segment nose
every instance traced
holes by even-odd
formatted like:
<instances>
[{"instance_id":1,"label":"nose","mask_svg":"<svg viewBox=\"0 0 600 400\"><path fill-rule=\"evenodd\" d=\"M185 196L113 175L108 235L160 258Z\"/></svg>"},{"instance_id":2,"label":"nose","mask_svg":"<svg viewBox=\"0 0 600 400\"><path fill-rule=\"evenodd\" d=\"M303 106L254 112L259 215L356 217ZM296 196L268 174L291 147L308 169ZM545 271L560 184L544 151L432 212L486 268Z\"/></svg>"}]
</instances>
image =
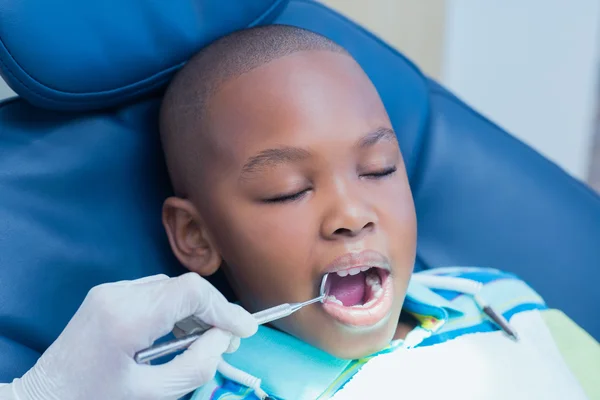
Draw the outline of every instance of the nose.
<instances>
[{"instance_id":1,"label":"nose","mask_svg":"<svg viewBox=\"0 0 600 400\"><path fill-rule=\"evenodd\" d=\"M375 229L377 224L377 215L372 205L372 201L367 198L363 198L360 193L352 193L344 188L338 186L337 193L329 198L329 206L324 216L321 226L321 233L322 237L328 240L349 239L353 239L361 237Z\"/></svg>"}]
</instances>

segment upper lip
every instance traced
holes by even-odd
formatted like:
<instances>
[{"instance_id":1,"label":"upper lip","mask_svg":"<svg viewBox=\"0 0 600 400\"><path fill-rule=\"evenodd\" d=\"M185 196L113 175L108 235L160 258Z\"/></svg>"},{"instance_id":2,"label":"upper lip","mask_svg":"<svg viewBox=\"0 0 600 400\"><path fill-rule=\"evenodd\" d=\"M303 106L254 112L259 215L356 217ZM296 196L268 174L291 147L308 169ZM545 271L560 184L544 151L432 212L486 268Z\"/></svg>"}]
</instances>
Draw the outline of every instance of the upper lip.
<instances>
[{"instance_id":1,"label":"upper lip","mask_svg":"<svg viewBox=\"0 0 600 400\"><path fill-rule=\"evenodd\" d=\"M345 254L336 258L325 268L324 273L333 273L359 267L375 267L390 271L391 271L390 263L387 257L377 251L371 250L365 250L360 252L354 252Z\"/></svg>"}]
</instances>

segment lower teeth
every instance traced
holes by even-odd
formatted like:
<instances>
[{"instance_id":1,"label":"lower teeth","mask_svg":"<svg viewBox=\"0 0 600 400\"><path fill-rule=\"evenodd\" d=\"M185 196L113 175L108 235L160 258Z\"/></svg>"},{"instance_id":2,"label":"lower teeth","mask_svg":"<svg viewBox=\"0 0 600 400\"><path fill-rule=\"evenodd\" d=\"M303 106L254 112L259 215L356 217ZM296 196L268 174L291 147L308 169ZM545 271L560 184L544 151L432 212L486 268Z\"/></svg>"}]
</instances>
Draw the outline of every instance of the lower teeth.
<instances>
[{"instance_id":1,"label":"lower teeth","mask_svg":"<svg viewBox=\"0 0 600 400\"><path fill-rule=\"evenodd\" d=\"M366 277L365 281L367 285L372 286L377 285L375 284L380 284L380 280L378 275L375 273L369 273Z\"/></svg>"},{"instance_id":2,"label":"lower teeth","mask_svg":"<svg viewBox=\"0 0 600 400\"><path fill-rule=\"evenodd\" d=\"M365 281L367 285L371 288L372 297L367 303L352 306L349 308L363 308L368 307L372 305L382 296L383 292L379 275L375 272L367 273ZM328 295L326 301L342 306L344 306L342 302L333 295Z\"/></svg>"},{"instance_id":3,"label":"lower teeth","mask_svg":"<svg viewBox=\"0 0 600 400\"><path fill-rule=\"evenodd\" d=\"M357 309L369 307L375 303L378 299L377 297L374 297L366 303L361 305L361 304L350 307L353 308Z\"/></svg>"},{"instance_id":4,"label":"lower teeth","mask_svg":"<svg viewBox=\"0 0 600 400\"><path fill-rule=\"evenodd\" d=\"M337 304L341 306L343 306L343 303L334 296L332 295L331 295L327 297L327 301L333 303Z\"/></svg>"}]
</instances>

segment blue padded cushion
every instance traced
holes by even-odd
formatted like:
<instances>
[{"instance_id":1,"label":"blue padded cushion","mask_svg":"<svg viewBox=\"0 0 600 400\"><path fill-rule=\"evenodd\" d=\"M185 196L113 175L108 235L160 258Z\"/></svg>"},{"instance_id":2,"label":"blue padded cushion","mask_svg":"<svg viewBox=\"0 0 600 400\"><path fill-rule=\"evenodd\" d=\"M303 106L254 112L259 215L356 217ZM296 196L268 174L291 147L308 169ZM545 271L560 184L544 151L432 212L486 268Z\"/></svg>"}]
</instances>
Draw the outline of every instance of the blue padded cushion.
<instances>
[{"instance_id":1,"label":"blue padded cushion","mask_svg":"<svg viewBox=\"0 0 600 400\"><path fill-rule=\"evenodd\" d=\"M156 131L158 99L146 96L145 100L115 109L84 113L45 111L17 99L0 106L0 315L0 383L22 374L59 334L88 290L97 283L133 278L163 272L173 276L183 272L170 253L160 221L161 201L170 193ZM582 184L478 114L435 83L428 80L405 58L363 29L320 4L307 0L292 0L275 21L304 27L324 34L348 48L374 81L392 118L407 163L419 221L417 269L457 264L495 267L519 274L544 296L552 306L561 308L596 338L600 340L600 319L596 318L600 295L596 284L600 279L600 245L600 199Z\"/></svg>"},{"instance_id":2,"label":"blue padded cushion","mask_svg":"<svg viewBox=\"0 0 600 400\"><path fill-rule=\"evenodd\" d=\"M0 3L0 73L16 93L35 105L53 110L93 110L122 104L140 98L166 83L177 69L199 48L220 36L238 29L271 21L286 4L287 0L195 0L63 0L57 1L5 0Z\"/></svg>"},{"instance_id":3,"label":"blue padded cushion","mask_svg":"<svg viewBox=\"0 0 600 400\"><path fill-rule=\"evenodd\" d=\"M0 382L23 373L60 333L91 287L105 282L136 278L157 273L180 274L183 270L172 258L160 219L162 202L170 190L159 144L156 116L159 103L157 99L151 99L116 111L83 115L71 115L37 109L23 101L9 101L0 106Z\"/></svg>"}]
</instances>

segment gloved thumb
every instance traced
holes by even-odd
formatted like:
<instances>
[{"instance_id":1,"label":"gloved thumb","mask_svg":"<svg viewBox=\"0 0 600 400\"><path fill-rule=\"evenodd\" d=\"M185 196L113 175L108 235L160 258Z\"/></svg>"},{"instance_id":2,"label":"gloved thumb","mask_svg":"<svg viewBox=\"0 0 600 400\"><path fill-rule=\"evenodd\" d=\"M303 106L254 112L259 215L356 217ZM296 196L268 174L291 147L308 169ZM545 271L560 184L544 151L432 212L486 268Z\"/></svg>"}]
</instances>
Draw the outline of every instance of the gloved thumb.
<instances>
[{"instance_id":1,"label":"gloved thumb","mask_svg":"<svg viewBox=\"0 0 600 400\"><path fill-rule=\"evenodd\" d=\"M184 352L166 364L148 367L151 376L144 377L157 385L155 393L162 393L165 399L176 399L198 388L213 379L222 356L236 341L234 336L230 333L217 328L213 328L205 333L198 339Z\"/></svg>"}]
</instances>

